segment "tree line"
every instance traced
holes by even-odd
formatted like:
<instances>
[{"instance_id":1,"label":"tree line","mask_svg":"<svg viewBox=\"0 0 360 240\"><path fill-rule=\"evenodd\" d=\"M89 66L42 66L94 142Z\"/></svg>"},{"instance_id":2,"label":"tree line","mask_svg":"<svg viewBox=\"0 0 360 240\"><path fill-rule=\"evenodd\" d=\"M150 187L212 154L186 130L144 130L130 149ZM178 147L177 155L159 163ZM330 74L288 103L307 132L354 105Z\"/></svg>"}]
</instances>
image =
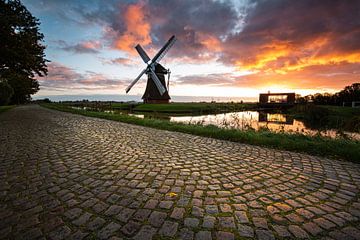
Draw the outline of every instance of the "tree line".
<instances>
[{"instance_id":1,"label":"tree line","mask_svg":"<svg viewBox=\"0 0 360 240\"><path fill-rule=\"evenodd\" d=\"M321 105L325 105L350 106L353 101L360 101L360 83L353 83L352 85L348 86L347 86L342 90L333 94L327 93L317 93L312 95L308 95L303 97L299 96L297 98L297 102L300 103L305 103L312 102L315 104Z\"/></svg>"},{"instance_id":2,"label":"tree line","mask_svg":"<svg viewBox=\"0 0 360 240\"><path fill-rule=\"evenodd\" d=\"M31 95L36 93L39 89L39 84L34 76L46 76L47 70L45 55L43 41L44 35L39 30L40 21L33 16L19 0L0 0L0 89L0 105L25 103L31 99Z\"/></svg>"}]
</instances>

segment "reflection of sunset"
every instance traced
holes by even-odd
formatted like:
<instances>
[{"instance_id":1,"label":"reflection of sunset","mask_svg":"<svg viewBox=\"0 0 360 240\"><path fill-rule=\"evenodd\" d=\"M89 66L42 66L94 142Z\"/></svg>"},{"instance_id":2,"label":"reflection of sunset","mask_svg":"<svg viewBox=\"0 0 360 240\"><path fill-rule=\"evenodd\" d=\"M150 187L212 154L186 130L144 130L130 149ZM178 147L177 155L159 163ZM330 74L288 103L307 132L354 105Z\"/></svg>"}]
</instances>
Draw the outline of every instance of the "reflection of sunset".
<instances>
[{"instance_id":1,"label":"reflection of sunset","mask_svg":"<svg viewBox=\"0 0 360 240\"><path fill-rule=\"evenodd\" d=\"M267 116L267 121L272 122L281 122L285 123L286 122L286 118L284 114L272 114L268 113Z\"/></svg>"}]
</instances>

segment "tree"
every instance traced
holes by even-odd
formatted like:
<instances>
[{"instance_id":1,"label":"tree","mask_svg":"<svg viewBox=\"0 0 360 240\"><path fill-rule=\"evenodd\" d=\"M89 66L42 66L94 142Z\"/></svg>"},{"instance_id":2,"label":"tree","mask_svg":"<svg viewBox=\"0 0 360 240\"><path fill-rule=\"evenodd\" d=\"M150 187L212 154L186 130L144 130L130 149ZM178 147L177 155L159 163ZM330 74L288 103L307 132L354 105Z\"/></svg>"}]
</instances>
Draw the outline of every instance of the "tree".
<instances>
[{"instance_id":1,"label":"tree","mask_svg":"<svg viewBox=\"0 0 360 240\"><path fill-rule=\"evenodd\" d=\"M9 74L5 74L5 77L13 89L14 90L14 94L13 94L10 102L19 104L20 103L24 103L30 101L31 99L30 95L35 94L39 89L39 82L34 79L23 73L11 73Z\"/></svg>"},{"instance_id":2,"label":"tree","mask_svg":"<svg viewBox=\"0 0 360 240\"><path fill-rule=\"evenodd\" d=\"M338 93L338 96L342 102L349 102L356 101L360 101L360 83L353 83L352 85L348 86L346 86L343 90Z\"/></svg>"},{"instance_id":3,"label":"tree","mask_svg":"<svg viewBox=\"0 0 360 240\"><path fill-rule=\"evenodd\" d=\"M0 105L7 105L10 101L11 98L14 92L12 87L8 84L6 80L4 80L0 79Z\"/></svg>"},{"instance_id":4,"label":"tree","mask_svg":"<svg viewBox=\"0 0 360 240\"><path fill-rule=\"evenodd\" d=\"M44 38L43 34L39 32L39 20L33 16L21 3L19 0L0 0L0 38L1 42L0 49L0 77L7 80L7 83L14 89L14 94L12 98L12 102L17 103L22 103L30 99L30 95L36 93L39 89L39 85L34 75L43 76L47 74L47 69L45 55L44 53L45 47L42 43Z\"/></svg>"}]
</instances>

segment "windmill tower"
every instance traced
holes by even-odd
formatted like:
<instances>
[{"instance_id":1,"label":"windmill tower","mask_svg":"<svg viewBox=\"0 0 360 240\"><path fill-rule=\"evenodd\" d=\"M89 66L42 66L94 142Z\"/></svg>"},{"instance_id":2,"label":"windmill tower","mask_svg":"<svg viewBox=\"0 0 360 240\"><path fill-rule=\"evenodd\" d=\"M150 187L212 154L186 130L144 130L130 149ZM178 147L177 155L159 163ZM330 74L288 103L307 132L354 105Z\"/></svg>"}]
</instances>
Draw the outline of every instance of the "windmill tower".
<instances>
[{"instance_id":1,"label":"windmill tower","mask_svg":"<svg viewBox=\"0 0 360 240\"><path fill-rule=\"evenodd\" d=\"M127 94L133 86L138 82L142 75L146 73L148 77L146 89L144 94L142 98L145 103L169 103L170 97L168 91L168 85L165 80L165 75L169 75L170 71L166 69L159 63L175 42L176 40L175 36L172 36L167 42L154 57L153 59L150 59L146 52L144 51L142 47L138 44L135 48L141 57L143 61L148 65L139 75L126 89Z\"/></svg>"}]
</instances>

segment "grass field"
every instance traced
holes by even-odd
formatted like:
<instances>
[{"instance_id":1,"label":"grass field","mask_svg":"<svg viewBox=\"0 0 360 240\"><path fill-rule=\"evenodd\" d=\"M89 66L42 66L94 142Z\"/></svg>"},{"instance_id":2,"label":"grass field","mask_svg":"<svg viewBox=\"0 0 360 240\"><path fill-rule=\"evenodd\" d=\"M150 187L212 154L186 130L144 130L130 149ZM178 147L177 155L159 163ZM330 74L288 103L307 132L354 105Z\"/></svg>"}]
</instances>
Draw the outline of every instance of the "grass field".
<instances>
[{"instance_id":1,"label":"grass field","mask_svg":"<svg viewBox=\"0 0 360 240\"><path fill-rule=\"evenodd\" d=\"M256 106L255 104L228 103L172 103L168 104L139 104L132 110L140 112L149 112L170 113L207 113L224 112L249 109Z\"/></svg>"},{"instance_id":2,"label":"grass field","mask_svg":"<svg viewBox=\"0 0 360 240\"><path fill-rule=\"evenodd\" d=\"M181 103L159 104L153 104L131 103L103 103L105 104L97 103L83 103L79 102L81 103L69 104L70 106L85 107L106 109L121 110L130 110L134 112L164 113L183 114L192 114L213 113L217 113L226 112L247 110L256 108L256 104L229 103Z\"/></svg>"},{"instance_id":3,"label":"grass field","mask_svg":"<svg viewBox=\"0 0 360 240\"><path fill-rule=\"evenodd\" d=\"M15 107L15 105L10 105L8 106L0 106L0 113L4 112L10 109Z\"/></svg>"},{"instance_id":4,"label":"grass field","mask_svg":"<svg viewBox=\"0 0 360 240\"><path fill-rule=\"evenodd\" d=\"M360 163L360 142L340 138L338 139L333 139L317 136L314 137L296 134L277 133L266 131L258 131L248 130L244 131L233 129L224 129L214 126L209 126L193 125L178 123L156 119L143 119L123 114L112 114L101 112L96 112L74 109L65 105L57 104L42 104L42 106L52 109L62 111L94 117L118 121L155 128L188 133L196 135L249 144L269 147L277 149L294 151L308 153L314 155L323 156L342 159Z\"/></svg>"}]
</instances>

